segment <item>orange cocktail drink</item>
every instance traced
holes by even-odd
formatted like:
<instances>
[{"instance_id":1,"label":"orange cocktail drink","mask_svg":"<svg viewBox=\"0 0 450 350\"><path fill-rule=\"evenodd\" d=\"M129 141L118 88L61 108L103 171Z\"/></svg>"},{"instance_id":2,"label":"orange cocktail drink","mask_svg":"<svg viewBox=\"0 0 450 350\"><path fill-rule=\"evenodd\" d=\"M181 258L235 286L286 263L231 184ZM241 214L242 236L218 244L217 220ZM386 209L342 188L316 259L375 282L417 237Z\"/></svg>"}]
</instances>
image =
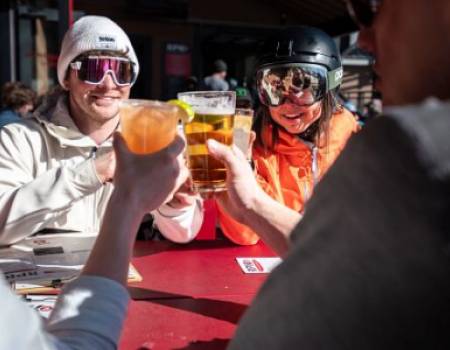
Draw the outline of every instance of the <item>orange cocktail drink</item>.
<instances>
[{"instance_id":1,"label":"orange cocktail drink","mask_svg":"<svg viewBox=\"0 0 450 350\"><path fill-rule=\"evenodd\" d=\"M128 99L121 102L120 112L121 122L121 132L130 150L135 153L142 154L147 154L159 151L169 145L174 139L177 132L178 114L178 107L162 102L157 101Z\"/></svg>"}]
</instances>

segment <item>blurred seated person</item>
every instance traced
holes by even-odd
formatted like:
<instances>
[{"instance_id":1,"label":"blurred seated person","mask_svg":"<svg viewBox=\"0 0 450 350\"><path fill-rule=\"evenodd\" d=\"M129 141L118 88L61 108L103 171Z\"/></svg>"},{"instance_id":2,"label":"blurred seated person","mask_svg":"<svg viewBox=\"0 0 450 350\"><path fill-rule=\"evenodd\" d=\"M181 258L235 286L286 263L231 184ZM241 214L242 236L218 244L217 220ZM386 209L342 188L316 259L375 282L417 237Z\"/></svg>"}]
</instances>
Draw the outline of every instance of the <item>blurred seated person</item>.
<instances>
[{"instance_id":1,"label":"blurred seated person","mask_svg":"<svg viewBox=\"0 0 450 350\"><path fill-rule=\"evenodd\" d=\"M21 121L23 117L26 117L34 108L36 100L36 92L29 87L21 82L7 82L2 86L1 93L1 102L2 108L0 112L0 128L10 123Z\"/></svg>"}]
</instances>

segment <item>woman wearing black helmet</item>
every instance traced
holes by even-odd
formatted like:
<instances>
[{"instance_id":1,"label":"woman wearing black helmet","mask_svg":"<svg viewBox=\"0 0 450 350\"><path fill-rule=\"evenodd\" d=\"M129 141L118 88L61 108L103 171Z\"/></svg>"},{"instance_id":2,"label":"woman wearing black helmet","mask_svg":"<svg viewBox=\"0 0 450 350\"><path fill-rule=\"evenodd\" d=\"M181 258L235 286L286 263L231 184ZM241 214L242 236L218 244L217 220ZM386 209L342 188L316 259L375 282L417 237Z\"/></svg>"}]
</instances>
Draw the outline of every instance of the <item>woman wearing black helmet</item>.
<instances>
[{"instance_id":1,"label":"woman wearing black helmet","mask_svg":"<svg viewBox=\"0 0 450 350\"><path fill-rule=\"evenodd\" d=\"M257 64L256 81L260 105L254 127L256 138L253 150L253 157L259 183L267 193L279 202L298 213L299 220L305 204L310 197L314 187L337 157L344 147L348 139L357 129L357 124L352 114L337 104L335 96L342 80L342 67L339 52L332 38L319 29L308 27L295 27L281 30L274 38L266 42ZM232 219L219 206L219 220L224 234L234 242L240 244L255 244L259 238L253 231Z\"/></svg>"}]
</instances>

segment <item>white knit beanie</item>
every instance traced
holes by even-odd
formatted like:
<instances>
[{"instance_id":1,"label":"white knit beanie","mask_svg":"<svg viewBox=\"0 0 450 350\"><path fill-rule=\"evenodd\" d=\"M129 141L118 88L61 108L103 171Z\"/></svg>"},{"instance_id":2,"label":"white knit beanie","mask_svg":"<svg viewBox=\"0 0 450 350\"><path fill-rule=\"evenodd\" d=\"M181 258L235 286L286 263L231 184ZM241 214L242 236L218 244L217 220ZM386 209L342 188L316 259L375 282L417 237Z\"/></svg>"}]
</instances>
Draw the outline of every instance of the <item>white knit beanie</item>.
<instances>
[{"instance_id":1,"label":"white knit beanie","mask_svg":"<svg viewBox=\"0 0 450 350\"><path fill-rule=\"evenodd\" d=\"M124 52L133 64L137 75L139 72L139 64L135 53L127 34L114 22L107 17L99 16L84 16L75 22L71 28L66 33L63 40L61 50L57 64L57 74L60 85L64 87L64 81L69 64L78 56L85 52L93 50L103 50Z\"/></svg>"}]
</instances>

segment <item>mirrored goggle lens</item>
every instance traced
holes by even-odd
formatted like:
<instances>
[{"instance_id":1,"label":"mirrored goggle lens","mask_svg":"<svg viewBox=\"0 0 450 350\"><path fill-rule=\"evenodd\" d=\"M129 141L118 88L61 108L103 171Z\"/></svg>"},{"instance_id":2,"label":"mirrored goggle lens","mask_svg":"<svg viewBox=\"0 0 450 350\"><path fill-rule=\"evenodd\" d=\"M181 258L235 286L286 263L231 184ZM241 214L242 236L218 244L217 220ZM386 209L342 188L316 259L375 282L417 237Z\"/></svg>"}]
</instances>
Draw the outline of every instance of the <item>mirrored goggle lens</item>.
<instances>
[{"instance_id":1,"label":"mirrored goggle lens","mask_svg":"<svg viewBox=\"0 0 450 350\"><path fill-rule=\"evenodd\" d=\"M350 14L358 25L365 27L369 27L371 26L378 11L378 9L381 3L381 0L346 0L348 10Z\"/></svg>"},{"instance_id":2,"label":"mirrored goggle lens","mask_svg":"<svg viewBox=\"0 0 450 350\"><path fill-rule=\"evenodd\" d=\"M82 80L89 83L96 84L101 83L108 72L112 72L116 84L121 85L129 85L135 82L135 75L132 63L128 59L122 58L100 57L89 57L80 61L81 64L78 71L78 77Z\"/></svg>"},{"instance_id":3,"label":"mirrored goggle lens","mask_svg":"<svg viewBox=\"0 0 450 350\"><path fill-rule=\"evenodd\" d=\"M257 72L257 88L260 101L265 105L270 106L278 106L284 103L293 103L299 105L310 105L322 99L327 91L327 71L325 67L311 65L307 66L289 65L262 69Z\"/></svg>"}]
</instances>

